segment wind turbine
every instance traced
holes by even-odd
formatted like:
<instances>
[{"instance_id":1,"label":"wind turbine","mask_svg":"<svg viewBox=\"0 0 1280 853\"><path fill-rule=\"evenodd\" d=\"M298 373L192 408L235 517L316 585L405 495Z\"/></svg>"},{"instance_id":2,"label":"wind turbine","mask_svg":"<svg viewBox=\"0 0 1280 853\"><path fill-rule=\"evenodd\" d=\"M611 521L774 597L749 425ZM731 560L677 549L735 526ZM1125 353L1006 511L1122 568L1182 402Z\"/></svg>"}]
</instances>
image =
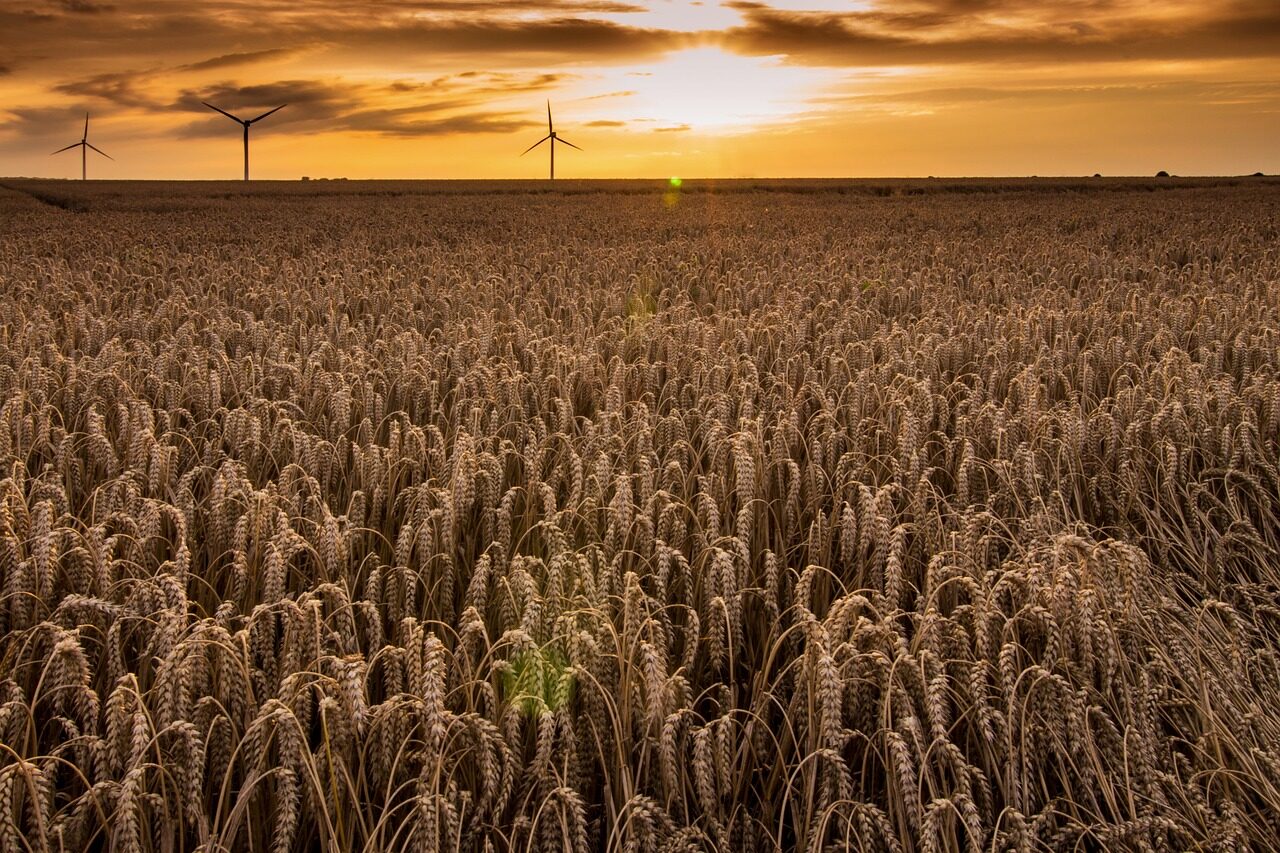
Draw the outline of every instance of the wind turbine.
<instances>
[{"instance_id":1,"label":"wind turbine","mask_svg":"<svg viewBox=\"0 0 1280 853\"><path fill-rule=\"evenodd\" d=\"M61 153L76 147L80 147L82 152L82 180L87 180L87 150L91 149L105 157L113 160L114 158L87 142L87 136L89 121L89 114L86 112L84 132L81 141L74 143L56 151L52 152L51 156Z\"/></svg>"},{"instance_id":2,"label":"wind turbine","mask_svg":"<svg viewBox=\"0 0 1280 853\"><path fill-rule=\"evenodd\" d=\"M279 106L252 119L245 120L233 115L226 111L207 102L201 102L206 106L222 114L243 126L244 154L244 180L249 181L249 130L251 125L266 118L275 112L284 108L287 104Z\"/></svg>"},{"instance_id":3,"label":"wind turbine","mask_svg":"<svg viewBox=\"0 0 1280 853\"><path fill-rule=\"evenodd\" d=\"M539 146L544 142L550 141L550 179L554 181L555 175L555 146L557 142L575 149L582 151L579 147L558 136L553 127L552 121L550 104L548 99L547 105L548 127L548 135L524 151L521 156L523 156Z\"/></svg>"}]
</instances>

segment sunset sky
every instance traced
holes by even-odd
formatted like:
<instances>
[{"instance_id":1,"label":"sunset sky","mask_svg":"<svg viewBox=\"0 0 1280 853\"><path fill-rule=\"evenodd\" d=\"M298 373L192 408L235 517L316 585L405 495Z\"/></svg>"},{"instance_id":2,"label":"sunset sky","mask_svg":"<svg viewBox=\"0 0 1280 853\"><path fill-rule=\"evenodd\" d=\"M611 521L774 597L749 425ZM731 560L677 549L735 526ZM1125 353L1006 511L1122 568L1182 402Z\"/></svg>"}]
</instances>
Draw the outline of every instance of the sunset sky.
<instances>
[{"instance_id":1,"label":"sunset sky","mask_svg":"<svg viewBox=\"0 0 1280 853\"><path fill-rule=\"evenodd\" d=\"M1280 3L1275 0L939 0L840 2L836 0L346 0L0 0L0 175L79 177L79 152L49 153L79 139L85 110L93 114L89 140L116 159L90 158L90 176L105 178L237 178L241 168L240 129L200 105L202 99L250 117L287 101L290 106L253 128L254 177L449 178L545 176L545 148L521 158L519 153L545 133L545 100L552 100L558 132L585 150L557 152L559 177L1028 175L1280 172Z\"/></svg>"}]
</instances>

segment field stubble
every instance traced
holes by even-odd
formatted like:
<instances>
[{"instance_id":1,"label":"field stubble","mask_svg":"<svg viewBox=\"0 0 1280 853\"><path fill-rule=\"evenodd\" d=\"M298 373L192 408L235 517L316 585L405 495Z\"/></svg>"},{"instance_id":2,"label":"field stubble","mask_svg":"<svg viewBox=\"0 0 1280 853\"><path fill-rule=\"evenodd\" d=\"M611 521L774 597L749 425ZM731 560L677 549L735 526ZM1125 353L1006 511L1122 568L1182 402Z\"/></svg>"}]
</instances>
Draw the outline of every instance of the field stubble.
<instances>
[{"instance_id":1,"label":"field stubble","mask_svg":"<svg viewBox=\"0 0 1280 853\"><path fill-rule=\"evenodd\" d=\"M140 187L8 182L0 207L0 850L771 850L1270 849L1280 840L1280 316L1280 189L1273 184L1055 187L881 193L741 185L731 190L532 192L425 191L409 185Z\"/></svg>"}]
</instances>

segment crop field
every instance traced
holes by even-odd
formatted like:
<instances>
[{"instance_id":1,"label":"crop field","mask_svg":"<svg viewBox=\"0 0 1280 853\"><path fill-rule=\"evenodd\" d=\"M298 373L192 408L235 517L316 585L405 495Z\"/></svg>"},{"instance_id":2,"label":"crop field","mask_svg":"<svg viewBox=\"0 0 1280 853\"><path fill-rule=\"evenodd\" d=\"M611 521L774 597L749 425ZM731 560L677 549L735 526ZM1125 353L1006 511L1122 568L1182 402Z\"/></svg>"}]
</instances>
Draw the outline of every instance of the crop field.
<instances>
[{"instance_id":1,"label":"crop field","mask_svg":"<svg viewBox=\"0 0 1280 853\"><path fill-rule=\"evenodd\" d=\"M573 851L846 851L1268 850L1280 846L1280 181L1090 181L623 183L359 183L151 184L0 181L0 852Z\"/></svg>"}]
</instances>

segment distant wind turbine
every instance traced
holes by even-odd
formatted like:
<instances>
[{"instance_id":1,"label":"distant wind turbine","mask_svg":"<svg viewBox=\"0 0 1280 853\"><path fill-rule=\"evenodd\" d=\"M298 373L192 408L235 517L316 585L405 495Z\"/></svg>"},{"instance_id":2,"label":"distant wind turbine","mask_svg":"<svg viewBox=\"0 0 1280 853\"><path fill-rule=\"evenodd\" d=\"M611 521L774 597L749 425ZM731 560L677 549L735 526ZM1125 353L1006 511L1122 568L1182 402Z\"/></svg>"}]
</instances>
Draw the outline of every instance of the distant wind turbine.
<instances>
[{"instance_id":1,"label":"distant wind turbine","mask_svg":"<svg viewBox=\"0 0 1280 853\"><path fill-rule=\"evenodd\" d=\"M222 114L243 126L244 154L244 180L249 181L249 130L251 125L266 118L275 112L284 108L287 104L279 106L252 119L244 120L216 106L202 101L205 106Z\"/></svg>"},{"instance_id":2,"label":"distant wind turbine","mask_svg":"<svg viewBox=\"0 0 1280 853\"><path fill-rule=\"evenodd\" d=\"M52 152L51 156L64 152L76 147L80 147L82 152L82 180L87 180L87 150L91 149L105 157L113 160L114 158L87 142L87 136L89 121L89 114L86 112L84 131L81 141L74 143L56 151Z\"/></svg>"},{"instance_id":3,"label":"distant wind turbine","mask_svg":"<svg viewBox=\"0 0 1280 853\"><path fill-rule=\"evenodd\" d=\"M521 156L523 156L536 148L544 142L550 141L550 179L554 181L555 175L555 146L557 142L575 149L582 151L579 147L558 136L553 127L550 104L548 99L547 105L548 127L548 135L524 151Z\"/></svg>"}]
</instances>

